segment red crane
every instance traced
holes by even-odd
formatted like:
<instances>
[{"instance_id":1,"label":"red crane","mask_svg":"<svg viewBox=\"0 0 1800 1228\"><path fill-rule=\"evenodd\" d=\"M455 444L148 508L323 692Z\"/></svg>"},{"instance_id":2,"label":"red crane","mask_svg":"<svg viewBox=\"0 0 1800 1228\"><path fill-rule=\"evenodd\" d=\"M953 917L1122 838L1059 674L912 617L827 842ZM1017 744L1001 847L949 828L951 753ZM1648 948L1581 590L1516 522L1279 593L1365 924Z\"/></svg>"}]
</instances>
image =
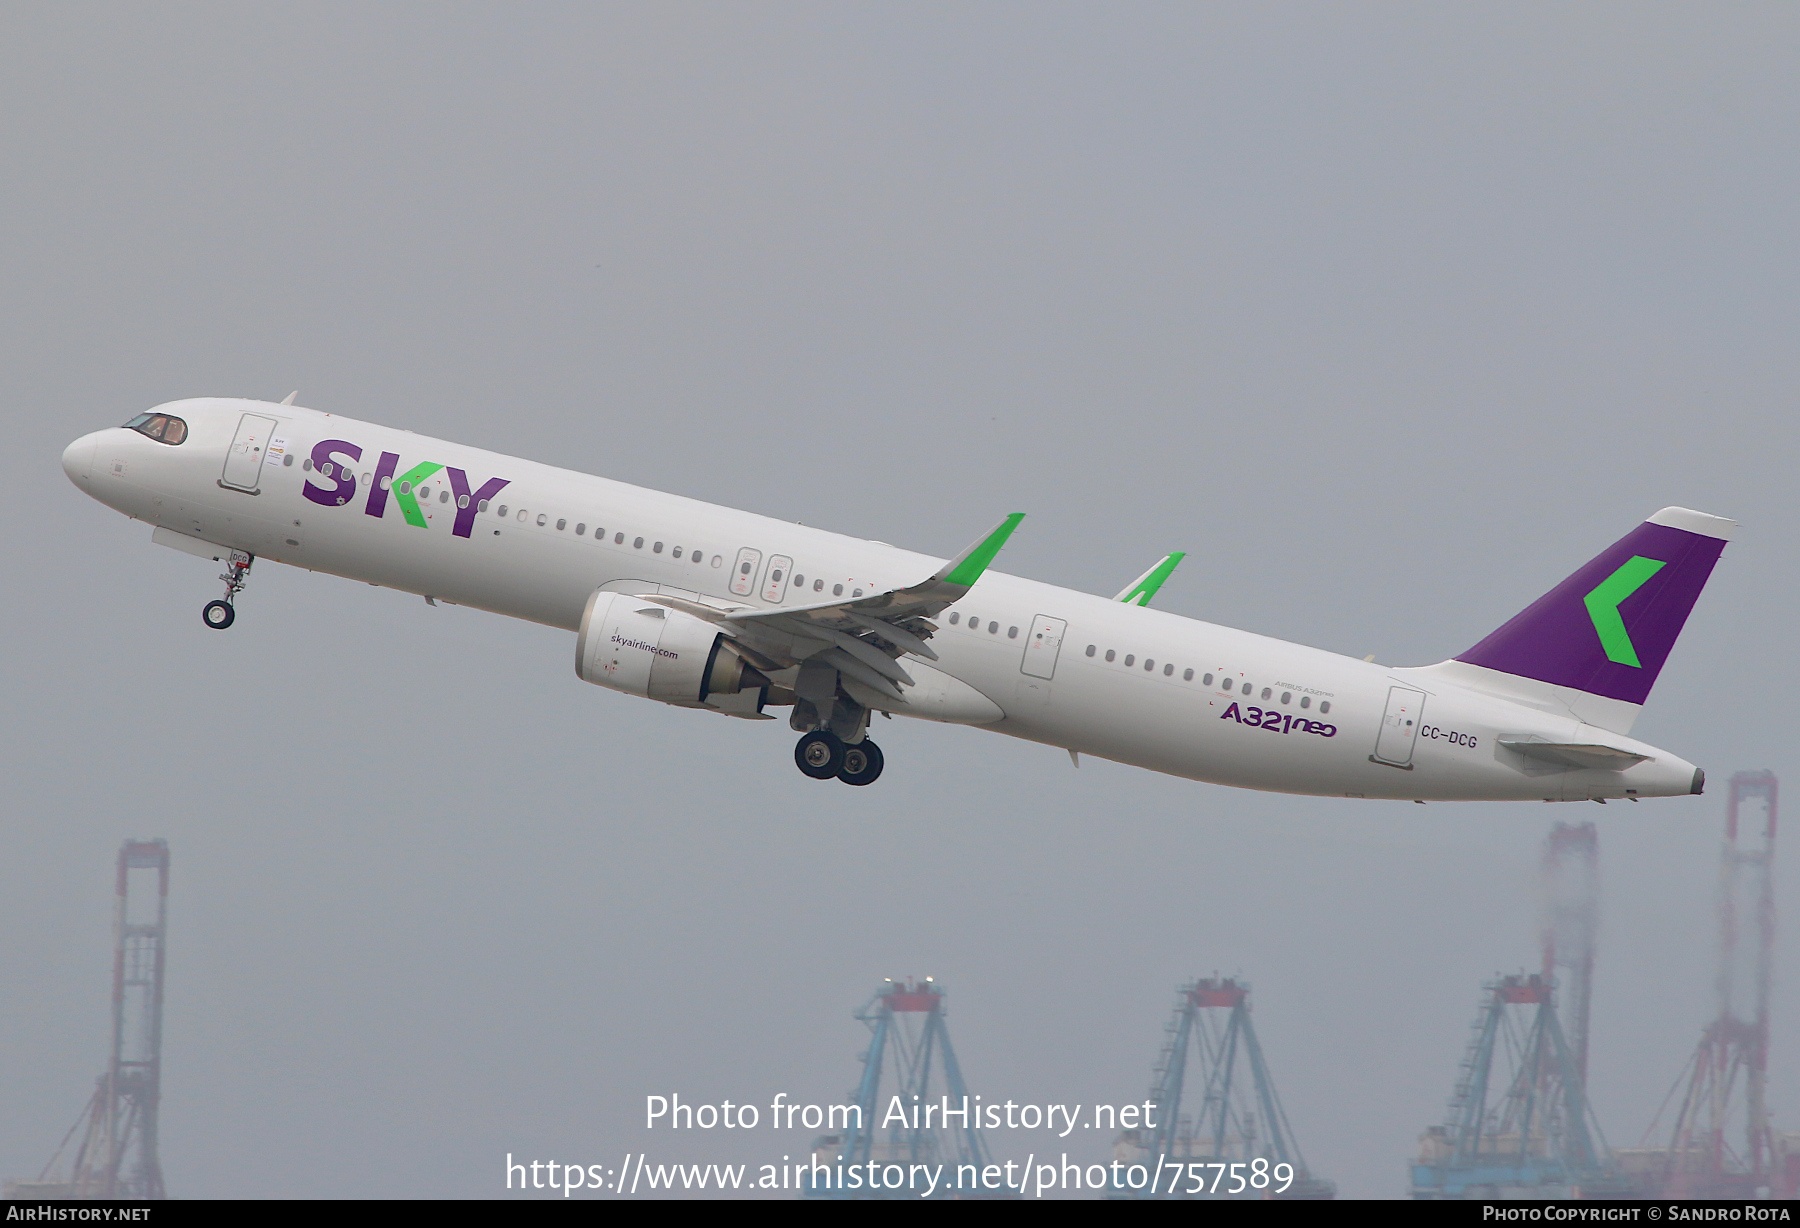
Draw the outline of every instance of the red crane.
<instances>
[{"instance_id":1,"label":"red crane","mask_svg":"<svg viewBox=\"0 0 1800 1228\"><path fill-rule=\"evenodd\" d=\"M1683 1198L1750 1198L1765 1190L1778 1197L1794 1197L1795 1171L1779 1157L1765 1102L1770 988L1774 934L1773 868L1777 825L1777 780L1771 772L1739 772L1731 778L1718 888L1719 960L1715 982L1716 1014L1663 1107L1681 1096L1666 1150L1647 1153L1654 1158L1645 1173L1652 1196ZM1647 1145L1663 1115L1661 1110L1645 1136Z\"/></svg>"}]
</instances>

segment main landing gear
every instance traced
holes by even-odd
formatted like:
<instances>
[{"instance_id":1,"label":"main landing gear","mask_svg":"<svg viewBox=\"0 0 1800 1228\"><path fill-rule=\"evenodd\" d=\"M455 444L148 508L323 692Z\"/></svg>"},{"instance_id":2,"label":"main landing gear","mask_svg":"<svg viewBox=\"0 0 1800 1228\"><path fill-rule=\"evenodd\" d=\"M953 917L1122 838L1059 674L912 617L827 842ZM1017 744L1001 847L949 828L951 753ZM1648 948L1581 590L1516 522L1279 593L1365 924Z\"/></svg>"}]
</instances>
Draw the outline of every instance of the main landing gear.
<instances>
[{"instance_id":1,"label":"main landing gear","mask_svg":"<svg viewBox=\"0 0 1800 1228\"><path fill-rule=\"evenodd\" d=\"M225 629L231 626L235 619L235 597L245 587L248 573L253 563L253 556L246 552L233 550L228 561L228 571L219 577L227 586L224 597L206 604L203 610L203 620L206 626L213 629Z\"/></svg>"},{"instance_id":2,"label":"main landing gear","mask_svg":"<svg viewBox=\"0 0 1800 1228\"><path fill-rule=\"evenodd\" d=\"M850 785L861 786L873 783L883 771L884 758L878 746L866 737L859 743L848 745L828 730L816 730L801 737L795 748L796 765L809 778L821 780L836 778Z\"/></svg>"}]
</instances>

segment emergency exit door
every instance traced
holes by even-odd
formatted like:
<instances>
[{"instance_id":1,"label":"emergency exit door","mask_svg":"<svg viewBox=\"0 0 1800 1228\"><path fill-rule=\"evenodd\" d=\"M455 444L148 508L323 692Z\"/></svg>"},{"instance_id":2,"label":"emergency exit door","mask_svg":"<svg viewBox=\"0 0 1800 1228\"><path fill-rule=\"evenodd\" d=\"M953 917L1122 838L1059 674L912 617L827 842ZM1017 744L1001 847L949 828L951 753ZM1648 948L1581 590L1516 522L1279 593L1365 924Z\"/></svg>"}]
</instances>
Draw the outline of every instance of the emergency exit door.
<instances>
[{"instance_id":1,"label":"emergency exit door","mask_svg":"<svg viewBox=\"0 0 1800 1228\"><path fill-rule=\"evenodd\" d=\"M1047 680L1052 679L1066 628L1066 621L1038 614L1033 618L1020 669L1024 674Z\"/></svg>"}]
</instances>

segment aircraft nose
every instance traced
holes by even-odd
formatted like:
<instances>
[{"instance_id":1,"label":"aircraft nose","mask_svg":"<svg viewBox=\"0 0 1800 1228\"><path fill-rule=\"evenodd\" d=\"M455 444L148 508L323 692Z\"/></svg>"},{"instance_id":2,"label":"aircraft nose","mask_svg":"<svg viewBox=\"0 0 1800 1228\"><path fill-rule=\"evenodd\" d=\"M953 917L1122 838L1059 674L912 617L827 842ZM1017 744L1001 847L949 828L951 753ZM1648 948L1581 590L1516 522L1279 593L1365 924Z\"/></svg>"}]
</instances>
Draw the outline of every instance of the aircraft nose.
<instances>
[{"instance_id":1,"label":"aircraft nose","mask_svg":"<svg viewBox=\"0 0 1800 1228\"><path fill-rule=\"evenodd\" d=\"M91 470L92 459L97 447L99 433L95 432L81 437L69 444L63 453L62 462L65 472L71 481L79 485L87 481Z\"/></svg>"}]
</instances>

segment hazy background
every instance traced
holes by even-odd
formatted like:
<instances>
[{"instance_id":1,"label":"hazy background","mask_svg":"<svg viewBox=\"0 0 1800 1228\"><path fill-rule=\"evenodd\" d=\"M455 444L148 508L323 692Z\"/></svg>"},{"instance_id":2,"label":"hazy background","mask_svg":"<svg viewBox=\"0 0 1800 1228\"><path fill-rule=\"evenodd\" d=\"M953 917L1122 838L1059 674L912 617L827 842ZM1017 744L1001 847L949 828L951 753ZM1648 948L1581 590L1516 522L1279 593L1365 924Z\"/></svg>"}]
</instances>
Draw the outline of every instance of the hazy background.
<instances>
[{"instance_id":1,"label":"hazy background","mask_svg":"<svg viewBox=\"0 0 1800 1228\"><path fill-rule=\"evenodd\" d=\"M1247 975L1266 1052L1311 1165L1349 1195L1402 1196L1418 1132L1441 1119L1483 978L1534 965L1537 851L1553 819L1598 821L1607 901L1594 1000L1592 1095L1611 1143L1636 1143L1709 1013L1716 849L1730 772L1795 769L1794 483L1800 15L1788 5L878 6L89 5L12 3L0 10L0 413L4 413L4 834L0 894L0 1176L34 1175L81 1108L108 1049L112 863L121 838L167 836L173 849L162 1133L168 1190L182 1196L496 1196L515 1157L609 1164L627 1150L755 1163L803 1153L809 1137L645 1134L642 1097L842 1099L867 1034L850 1016L884 975L933 974L950 989L951 1031L974 1091L1038 1103L1142 1100L1177 982L1216 970ZM219 567L172 551L69 485L57 462L66 441L170 398L284 394L304 404L947 555L1011 509L1030 512L1004 569L1108 595L1170 548L1192 552L1157 601L1165 609L1401 665L1458 653L1658 507L1684 504L1743 521L1635 733L1707 768L1707 796L1614 807L1387 803L1259 795L1166 778L965 729L884 722L887 775L866 791L811 783L794 770L786 726L712 719L581 685L567 634L264 563L227 635L201 625ZM1800 1129L1800 991L1777 983L1770 1096L1778 1127ZM1800 871L1791 848L1779 905L1791 965ZM1059 1148L1101 1163L1111 1139L1080 1131ZM1019 1161L1045 1139L999 1132L995 1154Z\"/></svg>"}]
</instances>

